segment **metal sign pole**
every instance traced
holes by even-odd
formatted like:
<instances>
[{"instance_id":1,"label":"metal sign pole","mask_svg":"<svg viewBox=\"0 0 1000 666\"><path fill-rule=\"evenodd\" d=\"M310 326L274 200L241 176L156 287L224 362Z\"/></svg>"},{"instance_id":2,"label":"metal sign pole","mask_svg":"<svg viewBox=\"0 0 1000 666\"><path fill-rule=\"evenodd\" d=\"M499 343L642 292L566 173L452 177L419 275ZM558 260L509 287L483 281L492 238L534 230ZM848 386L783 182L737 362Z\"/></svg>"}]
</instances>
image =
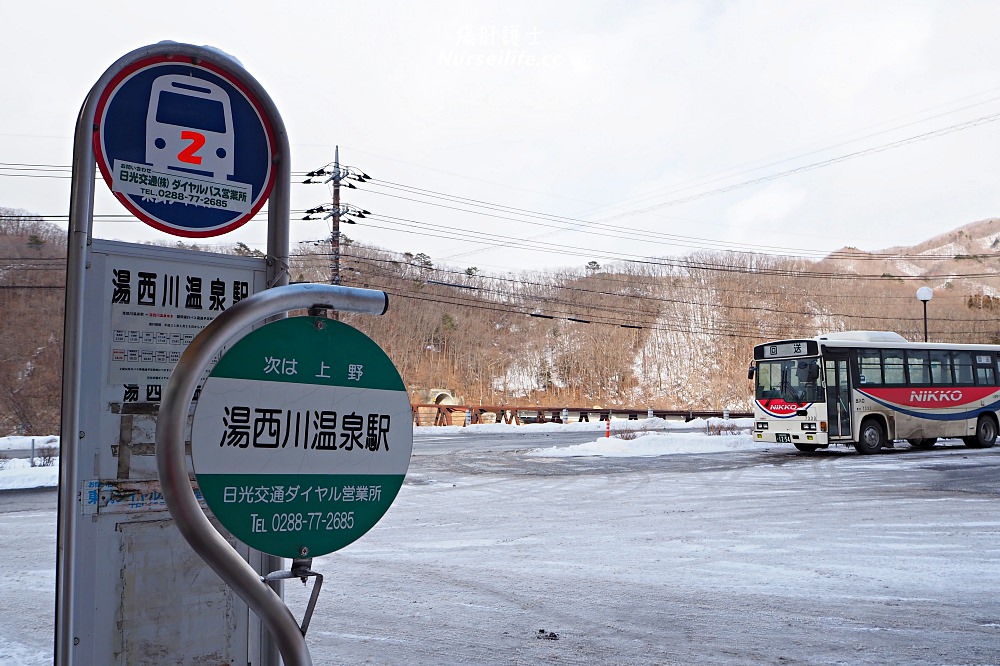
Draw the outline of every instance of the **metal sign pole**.
<instances>
[{"instance_id":1,"label":"metal sign pole","mask_svg":"<svg viewBox=\"0 0 1000 666\"><path fill-rule=\"evenodd\" d=\"M56 626L54 654L56 664L71 664L74 633L73 620L73 588L75 557L76 499L80 481L77 471L77 453L79 438L85 434L79 431L80 415L79 400L81 373L83 314L86 256L91 235L96 164L92 147L92 136L96 94L113 74L110 69L94 87L83 104L76 124L69 224L63 359L63 389L61 409L60 476L58 499L57 562L56 575Z\"/></svg>"},{"instance_id":2,"label":"metal sign pole","mask_svg":"<svg viewBox=\"0 0 1000 666\"><path fill-rule=\"evenodd\" d=\"M85 292L93 223L94 189L97 169L94 141L97 111L102 92L131 65L145 58L158 57L184 59L195 64L204 63L231 74L259 101L273 131L274 149L271 160L275 176L268 202L267 287L287 285L290 206L290 148L284 125L275 105L263 87L237 63L224 54L209 48L171 42L162 42L135 50L121 58L105 71L87 96L78 115L75 132L68 236L61 422L61 443L58 512L54 658L56 664L68 666L73 663L74 646L78 640L74 619L78 530L81 477L80 441L88 435L81 430L81 397L84 393L82 370L83 363ZM276 652L264 636L263 658L264 664L277 664ZM263 569L272 570L280 567L281 559L265 555ZM280 595L280 583L274 583Z\"/></svg>"},{"instance_id":3,"label":"metal sign pole","mask_svg":"<svg viewBox=\"0 0 1000 666\"><path fill-rule=\"evenodd\" d=\"M286 666L311 666L312 662L302 631L284 602L240 556L208 520L192 489L186 462L185 435L190 405L194 392L215 355L239 334L264 319L296 309L321 308L383 315L387 308L387 297L384 292L316 284L299 284L268 290L254 295L224 312L197 335L181 356L163 394L157 426L156 460L162 489L169 510L179 530L191 546L228 585L248 604L267 626L277 645Z\"/></svg>"}]
</instances>

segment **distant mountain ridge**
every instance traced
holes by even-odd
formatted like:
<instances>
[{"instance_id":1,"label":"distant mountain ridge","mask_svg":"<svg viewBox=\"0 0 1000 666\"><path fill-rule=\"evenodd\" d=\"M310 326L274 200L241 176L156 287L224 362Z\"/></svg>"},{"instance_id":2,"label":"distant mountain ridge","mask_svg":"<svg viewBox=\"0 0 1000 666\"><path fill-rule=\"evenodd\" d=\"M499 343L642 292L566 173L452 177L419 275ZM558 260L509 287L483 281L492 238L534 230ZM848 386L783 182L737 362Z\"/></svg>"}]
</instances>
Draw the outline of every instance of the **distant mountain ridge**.
<instances>
[{"instance_id":1,"label":"distant mountain ridge","mask_svg":"<svg viewBox=\"0 0 1000 666\"><path fill-rule=\"evenodd\" d=\"M820 262L824 269L867 276L880 276L919 281L923 277L931 288L960 287L964 293L1000 296L1000 218L991 218L967 224L940 234L913 246L896 246L874 252L865 252L849 246L834 252Z\"/></svg>"}]
</instances>

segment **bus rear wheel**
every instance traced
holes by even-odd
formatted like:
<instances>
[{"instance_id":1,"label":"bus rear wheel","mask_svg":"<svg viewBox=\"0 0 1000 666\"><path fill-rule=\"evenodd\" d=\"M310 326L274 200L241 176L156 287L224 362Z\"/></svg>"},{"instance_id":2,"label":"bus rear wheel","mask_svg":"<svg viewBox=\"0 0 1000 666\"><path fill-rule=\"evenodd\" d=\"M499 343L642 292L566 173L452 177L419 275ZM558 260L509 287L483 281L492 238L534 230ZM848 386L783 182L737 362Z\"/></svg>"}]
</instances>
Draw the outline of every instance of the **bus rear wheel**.
<instances>
[{"instance_id":1,"label":"bus rear wheel","mask_svg":"<svg viewBox=\"0 0 1000 666\"><path fill-rule=\"evenodd\" d=\"M988 448L993 447L996 441L998 433L998 428L996 420L990 415L983 414L978 418L976 429L976 435L963 438L964 443L971 448Z\"/></svg>"},{"instance_id":2,"label":"bus rear wheel","mask_svg":"<svg viewBox=\"0 0 1000 666\"><path fill-rule=\"evenodd\" d=\"M930 449L936 444L937 438L920 438L918 439L910 439L906 441L911 445L911 447L918 449Z\"/></svg>"},{"instance_id":3,"label":"bus rear wheel","mask_svg":"<svg viewBox=\"0 0 1000 666\"><path fill-rule=\"evenodd\" d=\"M873 454L878 452L886 443L886 436L885 429L877 419L869 418L862 422L859 439L854 445L857 451L862 454Z\"/></svg>"}]
</instances>

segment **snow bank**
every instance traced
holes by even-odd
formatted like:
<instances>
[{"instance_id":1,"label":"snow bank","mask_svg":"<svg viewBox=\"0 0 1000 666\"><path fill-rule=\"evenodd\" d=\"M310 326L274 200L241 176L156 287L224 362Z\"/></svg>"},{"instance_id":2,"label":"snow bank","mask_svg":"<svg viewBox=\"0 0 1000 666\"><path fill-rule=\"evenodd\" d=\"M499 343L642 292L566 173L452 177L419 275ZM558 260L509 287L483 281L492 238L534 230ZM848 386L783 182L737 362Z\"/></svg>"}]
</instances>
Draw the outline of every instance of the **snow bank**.
<instances>
[{"instance_id":1,"label":"snow bank","mask_svg":"<svg viewBox=\"0 0 1000 666\"><path fill-rule=\"evenodd\" d=\"M32 441L37 455L40 448L51 448L58 449L60 440L58 436L10 436L8 437L0 437L0 454L11 451L18 450L25 450L30 451L32 448Z\"/></svg>"},{"instance_id":2,"label":"snow bank","mask_svg":"<svg viewBox=\"0 0 1000 666\"><path fill-rule=\"evenodd\" d=\"M59 473L58 458L55 458L50 466L41 466L31 467L30 460L26 459L12 459L4 461L0 469L0 491L7 490L49 487L54 487L58 486Z\"/></svg>"},{"instance_id":3,"label":"snow bank","mask_svg":"<svg viewBox=\"0 0 1000 666\"><path fill-rule=\"evenodd\" d=\"M649 418L640 420L612 419L610 426L612 433L623 431L643 431L650 432L675 431L707 433L710 427L726 427L749 431L753 426L753 419L745 418L724 420L719 418L705 419L698 418L688 422L669 420L658 418ZM414 426L414 432L421 434L443 434L463 431L489 433L509 433L513 429L528 429L532 432L583 432L587 431L606 432L607 422L595 420L590 422L556 423L535 423L522 425L498 424L478 424L466 426Z\"/></svg>"}]
</instances>

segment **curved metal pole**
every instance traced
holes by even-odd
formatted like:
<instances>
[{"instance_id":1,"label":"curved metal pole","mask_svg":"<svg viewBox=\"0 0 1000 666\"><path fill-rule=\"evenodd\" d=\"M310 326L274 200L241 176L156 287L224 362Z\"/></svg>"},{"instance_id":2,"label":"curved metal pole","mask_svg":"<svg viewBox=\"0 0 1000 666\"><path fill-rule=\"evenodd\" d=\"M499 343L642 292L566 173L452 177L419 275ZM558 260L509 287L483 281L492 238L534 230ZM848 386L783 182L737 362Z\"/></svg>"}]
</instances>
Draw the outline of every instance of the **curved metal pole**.
<instances>
[{"instance_id":1,"label":"curved metal pole","mask_svg":"<svg viewBox=\"0 0 1000 666\"><path fill-rule=\"evenodd\" d=\"M385 292L318 284L300 284L269 289L247 298L221 314L197 335L180 357L163 394L156 428L156 454L158 474L167 507L183 537L211 568L245 601L267 627L275 641L286 666L311 666L312 662L303 634L290 611L281 599L213 526L200 506L192 488L185 457L185 440L190 404L196 388L215 355L239 334L263 319L292 310L316 307L384 315L388 302Z\"/></svg>"}]
</instances>

